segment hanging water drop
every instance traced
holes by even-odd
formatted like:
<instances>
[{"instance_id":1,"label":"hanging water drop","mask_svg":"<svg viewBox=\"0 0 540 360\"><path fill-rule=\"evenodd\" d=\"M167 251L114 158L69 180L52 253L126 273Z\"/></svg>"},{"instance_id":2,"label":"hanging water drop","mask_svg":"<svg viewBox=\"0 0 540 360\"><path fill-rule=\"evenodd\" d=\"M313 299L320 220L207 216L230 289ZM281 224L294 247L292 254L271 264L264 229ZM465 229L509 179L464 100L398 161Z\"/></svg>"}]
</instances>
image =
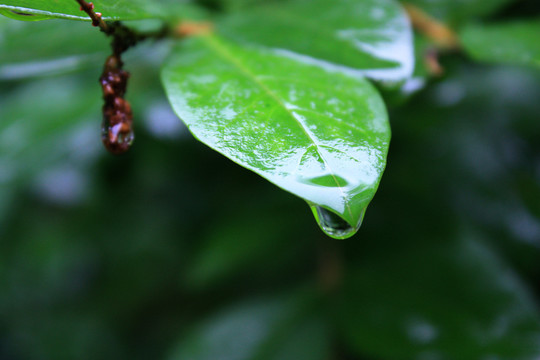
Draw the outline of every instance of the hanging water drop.
<instances>
[{"instance_id":1,"label":"hanging water drop","mask_svg":"<svg viewBox=\"0 0 540 360\"><path fill-rule=\"evenodd\" d=\"M336 239L344 239L348 238L352 236L357 232L361 225L363 217L363 214L360 220L356 226L351 225L337 214L320 206L312 205L311 207L314 215L321 229L329 236Z\"/></svg>"}]
</instances>

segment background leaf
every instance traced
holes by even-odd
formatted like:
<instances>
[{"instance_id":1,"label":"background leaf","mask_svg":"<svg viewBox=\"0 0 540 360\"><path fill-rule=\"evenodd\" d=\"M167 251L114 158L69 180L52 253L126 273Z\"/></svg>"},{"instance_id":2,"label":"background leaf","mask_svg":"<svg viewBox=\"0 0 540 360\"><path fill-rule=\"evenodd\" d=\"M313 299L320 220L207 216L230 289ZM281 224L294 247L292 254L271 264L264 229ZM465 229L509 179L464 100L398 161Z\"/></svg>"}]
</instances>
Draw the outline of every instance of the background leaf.
<instances>
[{"instance_id":1,"label":"background leaf","mask_svg":"<svg viewBox=\"0 0 540 360\"><path fill-rule=\"evenodd\" d=\"M95 118L99 119L99 89L83 88L80 83L89 79L85 77L76 79L70 78L58 78L53 81L45 80L20 87L1 99L0 116L3 120L0 125L1 140L0 145L3 183L15 186L30 185L37 174L49 174L49 181L58 181L54 174L74 177L73 188L65 187L66 196L75 196L70 191L81 192L84 188L84 181L74 181L82 176L81 171L96 154L99 148L92 139L91 132L87 125L89 120ZM54 108L49 107L52 101L64 104ZM63 163L62 167L56 169L53 165L59 162Z\"/></svg>"},{"instance_id":2,"label":"background leaf","mask_svg":"<svg viewBox=\"0 0 540 360\"><path fill-rule=\"evenodd\" d=\"M372 259L350 271L344 287L343 301L338 305L344 335L351 347L359 353L381 358L410 358L435 357L443 359L461 358L465 359L480 358L489 354L502 358L515 359L531 359L540 355L540 316L532 300L518 277L502 265L493 254L473 237L456 240L449 244L445 239L435 236L418 248L410 247L410 251L403 250L393 256L386 254L380 259L372 252ZM388 298L384 305L379 302L379 298ZM451 315L456 313L468 314L458 317ZM423 260L411 262L411 258ZM494 274L506 274L502 278ZM459 347L454 346L455 342L460 343ZM435 245L427 245L431 240ZM498 299L489 303L488 299ZM389 343L393 346L383 346Z\"/></svg>"},{"instance_id":3,"label":"background leaf","mask_svg":"<svg viewBox=\"0 0 540 360\"><path fill-rule=\"evenodd\" d=\"M246 215L240 220L225 216L217 221L203 238L195 250L190 262L189 268L182 276L183 281L187 284L190 289L204 289L226 282L230 283L239 278L244 282L250 282L246 279L244 270L250 268L249 275L258 274L266 276L279 272L295 271L289 265L302 258L311 256L314 254L305 254L307 244L303 239L301 230L297 232L298 241L291 244L288 240L296 226L297 220L291 218L283 219L287 226L276 226L270 214L271 214L273 204L267 201L268 213L262 212L251 215L249 209L245 209ZM259 234L247 243L242 239L254 233ZM258 233L263 227L266 231Z\"/></svg>"},{"instance_id":4,"label":"background leaf","mask_svg":"<svg viewBox=\"0 0 540 360\"><path fill-rule=\"evenodd\" d=\"M169 358L171 360L189 359L194 360L226 359L233 360L292 360L296 359L309 360L323 360L328 358L329 350L328 334L321 315L314 311L314 307L316 298L313 293L296 292L291 295L246 301L235 306L208 320L197 329L188 334Z\"/></svg>"},{"instance_id":5,"label":"background leaf","mask_svg":"<svg viewBox=\"0 0 540 360\"><path fill-rule=\"evenodd\" d=\"M512 0L469 0L465 1L461 0L404 0L401 2L412 4L423 10L452 27L458 27L464 24L471 19L490 15L500 9L504 6L512 2Z\"/></svg>"},{"instance_id":6,"label":"background leaf","mask_svg":"<svg viewBox=\"0 0 540 360\"><path fill-rule=\"evenodd\" d=\"M364 79L347 77L339 73L334 73L259 49L241 47L214 37L198 37L177 48L163 70L162 78L173 108L198 139L243 166L259 174L275 184L319 207L315 213L323 229L331 235L340 238L353 235L360 225L366 208L376 190L384 169L390 134L384 105L375 89ZM344 219L345 223L335 220L333 212Z\"/></svg>"},{"instance_id":7,"label":"background leaf","mask_svg":"<svg viewBox=\"0 0 540 360\"><path fill-rule=\"evenodd\" d=\"M363 1L345 0L293 0L285 2L266 2L262 5L249 8L245 10L232 13L217 25L220 32L236 40L263 45L280 50L292 57L301 58L307 62L318 64L324 67L326 62L344 66L350 70L355 68L357 73L376 79L394 82L404 80L412 75L414 61L411 29L407 16L398 4L392 0L367 0Z\"/></svg>"},{"instance_id":8,"label":"background leaf","mask_svg":"<svg viewBox=\"0 0 540 360\"><path fill-rule=\"evenodd\" d=\"M540 67L540 43L537 36L540 32L540 20L537 19L533 20L525 20L506 23L484 24L472 24L464 28L460 35L464 48L472 58L478 61L492 63L502 63L526 65Z\"/></svg>"},{"instance_id":9,"label":"background leaf","mask_svg":"<svg viewBox=\"0 0 540 360\"><path fill-rule=\"evenodd\" d=\"M56 21L47 21L28 24L0 17L0 62L0 79L9 80L19 79L27 77L37 77L64 73L90 67L101 68L105 57L110 50L109 41L88 24L75 22L60 23ZM43 38L50 39L43 42Z\"/></svg>"}]
</instances>

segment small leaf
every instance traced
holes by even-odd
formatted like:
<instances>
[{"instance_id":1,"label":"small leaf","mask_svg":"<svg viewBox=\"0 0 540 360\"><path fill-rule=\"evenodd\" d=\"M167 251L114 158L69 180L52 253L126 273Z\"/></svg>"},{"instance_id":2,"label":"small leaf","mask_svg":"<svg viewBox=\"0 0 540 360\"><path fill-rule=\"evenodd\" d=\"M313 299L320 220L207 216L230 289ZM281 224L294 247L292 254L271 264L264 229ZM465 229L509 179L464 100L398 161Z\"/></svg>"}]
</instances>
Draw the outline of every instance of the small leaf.
<instances>
[{"instance_id":1,"label":"small leaf","mask_svg":"<svg viewBox=\"0 0 540 360\"><path fill-rule=\"evenodd\" d=\"M410 25L406 15L399 5L392 0L368 0L364 1L342 0L295 0L288 2L271 2L235 13L227 17L220 25L219 30L236 40L265 45L283 51L290 56L298 58L299 54L305 56L301 58L314 64L328 62L340 65L372 78L394 82L401 81L411 76L414 64L413 45Z\"/></svg>"},{"instance_id":2,"label":"small leaf","mask_svg":"<svg viewBox=\"0 0 540 360\"><path fill-rule=\"evenodd\" d=\"M74 0L0 0L0 8L5 16L5 10L17 15L19 19L30 19L30 16L39 16L43 19L48 18L61 18L66 19L91 21L86 13L80 10L78 3ZM103 19L108 20L132 20L148 18L164 17L166 14L159 1L155 0L150 1L138 0L117 0L113 1L103 0L94 0L95 11L103 14Z\"/></svg>"},{"instance_id":3,"label":"small leaf","mask_svg":"<svg viewBox=\"0 0 540 360\"><path fill-rule=\"evenodd\" d=\"M185 339L181 341L168 359L173 360L214 360L218 359L239 360L324 360L329 358L329 342L327 330L319 311L315 306L319 304L311 293L301 293L295 292L292 296L267 298L242 302L231 308L211 318L189 333Z\"/></svg>"},{"instance_id":4,"label":"small leaf","mask_svg":"<svg viewBox=\"0 0 540 360\"><path fill-rule=\"evenodd\" d=\"M189 39L183 46L178 47L163 69L162 79L174 110L199 140L243 166L257 173L278 186L298 196L346 224L347 230L334 233L321 224L324 231L337 238L345 238L353 235L360 225L366 208L375 193L384 169L390 137L390 131L385 107L378 93L369 82L361 78L353 78L293 60L264 49L242 47L211 36Z\"/></svg>"},{"instance_id":5,"label":"small leaf","mask_svg":"<svg viewBox=\"0 0 540 360\"><path fill-rule=\"evenodd\" d=\"M2 182L20 186L29 184L36 179L37 175L51 169L59 163L73 165L68 160L62 163L58 159L65 159L69 153L73 158L74 168L80 168L89 157L94 158L99 145L93 146L91 118L98 112L101 104L98 88L82 86L90 79L86 77L60 77L53 79L41 80L22 85L7 93L2 92L2 101L0 105L0 161L2 172Z\"/></svg>"},{"instance_id":6,"label":"small leaf","mask_svg":"<svg viewBox=\"0 0 540 360\"><path fill-rule=\"evenodd\" d=\"M537 40L540 33L540 19L529 21L520 21L508 23L500 23L489 25L482 25L476 24L465 27L461 34L461 39L466 50L475 60L493 63L503 63L525 65L540 67L540 42Z\"/></svg>"},{"instance_id":7,"label":"small leaf","mask_svg":"<svg viewBox=\"0 0 540 360\"><path fill-rule=\"evenodd\" d=\"M190 257L190 265L186 271L182 273L182 280L192 289L204 289L237 278L241 278L246 275L251 278L257 278L258 274L270 275L285 272L290 277L289 269L303 260L304 255L311 259L311 255L305 248L312 244L312 239L306 239L304 227L299 217L292 218L282 217L278 219L274 215L276 211L271 204L265 203L257 212L253 212L253 207L249 199L244 199L250 204L249 208L236 209L235 216L224 215L209 224L206 234L199 239L197 249ZM290 241L295 235L298 241ZM241 200L236 200L234 204L238 204Z\"/></svg>"},{"instance_id":8,"label":"small leaf","mask_svg":"<svg viewBox=\"0 0 540 360\"><path fill-rule=\"evenodd\" d=\"M21 23L0 17L0 64L0 79L9 80L63 73L90 66L101 68L104 56L110 51L109 40L96 33L96 29L84 23L75 22L47 21L32 23ZM42 39L54 39L54 41L46 41Z\"/></svg>"}]
</instances>

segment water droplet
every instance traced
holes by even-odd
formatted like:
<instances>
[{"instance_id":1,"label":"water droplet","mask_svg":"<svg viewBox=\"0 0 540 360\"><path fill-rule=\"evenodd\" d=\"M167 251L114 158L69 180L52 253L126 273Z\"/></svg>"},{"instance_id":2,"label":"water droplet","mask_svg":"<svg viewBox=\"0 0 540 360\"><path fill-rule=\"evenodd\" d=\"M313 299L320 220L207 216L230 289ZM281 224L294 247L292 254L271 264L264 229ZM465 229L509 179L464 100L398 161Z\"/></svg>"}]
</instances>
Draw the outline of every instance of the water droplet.
<instances>
[{"instance_id":1,"label":"water droplet","mask_svg":"<svg viewBox=\"0 0 540 360\"><path fill-rule=\"evenodd\" d=\"M111 123L109 119L105 118L102 125L102 140L105 146L108 151L114 154L121 154L127 152L131 146L134 140L134 133L130 121L119 122L115 124Z\"/></svg>"},{"instance_id":2,"label":"water droplet","mask_svg":"<svg viewBox=\"0 0 540 360\"><path fill-rule=\"evenodd\" d=\"M314 215L321 229L329 236L336 239L345 239L350 237L354 235L359 229L363 218L363 214L360 220L356 226L351 225L337 214L320 206L312 205L311 207Z\"/></svg>"}]
</instances>

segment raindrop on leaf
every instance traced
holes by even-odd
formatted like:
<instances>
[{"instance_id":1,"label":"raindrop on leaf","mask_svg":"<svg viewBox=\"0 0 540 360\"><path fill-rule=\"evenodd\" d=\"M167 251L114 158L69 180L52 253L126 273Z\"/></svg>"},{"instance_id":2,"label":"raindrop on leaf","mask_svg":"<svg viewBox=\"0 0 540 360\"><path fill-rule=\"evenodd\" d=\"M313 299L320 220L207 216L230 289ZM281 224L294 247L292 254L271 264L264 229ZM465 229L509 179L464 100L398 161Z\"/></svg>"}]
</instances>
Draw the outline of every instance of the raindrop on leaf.
<instances>
[{"instance_id":1,"label":"raindrop on leaf","mask_svg":"<svg viewBox=\"0 0 540 360\"><path fill-rule=\"evenodd\" d=\"M353 226L345 220L335 213L320 206L312 205L311 208L315 217L317 222L322 230L329 236L336 239L345 239L350 237L354 235L359 229L361 225L363 218L363 213L360 220L356 226Z\"/></svg>"}]
</instances>

